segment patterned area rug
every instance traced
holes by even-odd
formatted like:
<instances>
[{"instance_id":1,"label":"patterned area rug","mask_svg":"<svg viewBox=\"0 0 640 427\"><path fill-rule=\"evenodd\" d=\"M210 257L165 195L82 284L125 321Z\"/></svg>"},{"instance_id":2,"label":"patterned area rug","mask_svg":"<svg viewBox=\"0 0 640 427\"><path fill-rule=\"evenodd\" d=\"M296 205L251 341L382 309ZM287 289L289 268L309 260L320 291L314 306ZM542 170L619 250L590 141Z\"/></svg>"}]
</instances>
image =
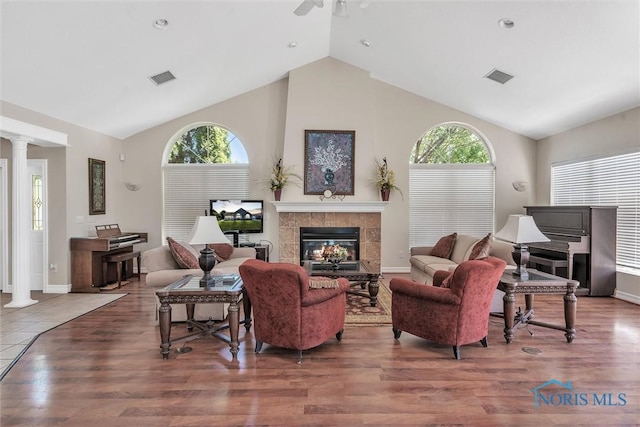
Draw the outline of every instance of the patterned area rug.
<instances>
[{"instance_id":1,"label":"patterned area rug","mask_svg":"<svg viewBox=\"0 0 640 427\"><path fill-rule=\"evenodd\" d=\"M391 325L391 293L386 282L382 280L379 281L378 303L375 307L371 307L368 297L349 294L346 295L347 299L346 322L347 325Z\"/></svg>"}]
</instances>

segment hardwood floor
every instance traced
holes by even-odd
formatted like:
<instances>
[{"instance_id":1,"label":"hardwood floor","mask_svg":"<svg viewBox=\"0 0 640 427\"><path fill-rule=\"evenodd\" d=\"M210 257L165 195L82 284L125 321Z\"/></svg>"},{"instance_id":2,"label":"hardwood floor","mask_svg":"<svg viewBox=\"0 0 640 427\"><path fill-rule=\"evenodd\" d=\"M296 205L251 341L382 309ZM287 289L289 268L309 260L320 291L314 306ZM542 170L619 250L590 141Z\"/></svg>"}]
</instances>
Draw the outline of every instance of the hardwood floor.
<instances>
[{"instance_id":1,"label":"hardwood floor","mask_svg":"<svg viewBox=\"0 0 640 427\"><path fill-rule=\"evenodd\" d=\"M236 426L251 425L270 426L531 425L640 425L640 307L614 298L580 297L578 301L577 338L569 345L562 332L533 326L518 331L512 344L504 343L502 319L490 317L489 347L485 349L479 343L462 347L462 360L456 362L450 347L431 343L405 333L395 342L390 326L347 326L341 343L332 338L320 347L304 352L302 365L295 365L296 353L264 345L261 354L255 356L253 335L241 328L239 362L232 362L227 344L209 337L187 343L194 351L182 354L172 351L169 360L162 360L159 350L159 335L155 312L155 294L142 282L133 281L122 290L129 295L40 336L0 383L1 426ZM535 296L536 319L562 324L562 299L559 295ZM533 389L552 379L572 385L570 391L553 384L541 390L548 401L535 408ZM537 354L526 353L523 348L540 350ZM181 334L182 325L174 328L173 335Z\"/></svg>"}]
</instances>

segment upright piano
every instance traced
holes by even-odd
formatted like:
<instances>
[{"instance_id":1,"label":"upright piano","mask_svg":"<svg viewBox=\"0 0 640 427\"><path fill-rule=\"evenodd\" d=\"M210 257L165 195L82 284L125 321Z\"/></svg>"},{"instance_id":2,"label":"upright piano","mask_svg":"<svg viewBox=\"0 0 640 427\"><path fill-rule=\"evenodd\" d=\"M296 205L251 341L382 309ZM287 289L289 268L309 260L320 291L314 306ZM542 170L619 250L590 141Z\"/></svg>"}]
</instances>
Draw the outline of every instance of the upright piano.
<instances>
[{"instance_id":1,"label":"upright piano","mask_svg":"<svg viewBox=\"0 0 640 427\"><path fill-rule=\"evenodd\" d=\"M550 242L529 244L530 254L542 258L567 260L566 277L579 281L580 285L576 293L580 295L603 296L612 295L616 287L616 240L617 206L575 206L561 205L559 206L525 206L527 215L531 215L539 229L549 238Z\"/></svg>"},{"instance_id":2,"label":"upright piano","mask_svg":"<svg viewBox=\"0 0 640 427\"><path fill-rule=\"evenodd\" d=\"M121 232L117 223L108 225L96 226L98 237L76 238L70 238L71 262L71 292L100 292L100 287L117 278L115 269L108 270L107 277L102 278L102 260L103 256L133 251L134 244L147 242L148 233L136 232ZM126 270L129 278L132 274L132 263L130 260Z\"/></svg>"}]
</instances>

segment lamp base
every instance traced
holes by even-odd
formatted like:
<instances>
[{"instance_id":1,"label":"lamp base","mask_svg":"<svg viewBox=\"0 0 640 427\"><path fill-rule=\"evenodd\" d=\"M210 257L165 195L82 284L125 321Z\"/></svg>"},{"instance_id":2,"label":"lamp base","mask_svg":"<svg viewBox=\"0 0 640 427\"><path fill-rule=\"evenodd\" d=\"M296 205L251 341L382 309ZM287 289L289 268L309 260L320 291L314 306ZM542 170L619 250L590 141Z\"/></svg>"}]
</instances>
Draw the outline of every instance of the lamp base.
<instances>
[{"instance_id":1,"label":"lamp base","mask_svg":"<svg viewBox=\"0 0 640 427\"><path fill-rule=\"evenodd\" d=\"M203 276L200 281L200 287L214 286L210 272L214 267L216 263L216 259L213 255L214 251L206 244L204 248L200 252L201 255L199 259L199 263L200 267L203 271Z\"/></svg>"},{"instance_id":2,"label":"lamp base","mask_svg":"<svg viewBox=\"0 0 640 427\"><path fill-rule=\"evenodd\" d=\"M513 259L517 266L515 271L512 273L514 277L519 277L521 281L528 280L529 274L526 268L529 260L529 253L528 246L520 244L516 244L518 245L514 245L514 250L512 254Z\"/></svg>"}]
</instances>

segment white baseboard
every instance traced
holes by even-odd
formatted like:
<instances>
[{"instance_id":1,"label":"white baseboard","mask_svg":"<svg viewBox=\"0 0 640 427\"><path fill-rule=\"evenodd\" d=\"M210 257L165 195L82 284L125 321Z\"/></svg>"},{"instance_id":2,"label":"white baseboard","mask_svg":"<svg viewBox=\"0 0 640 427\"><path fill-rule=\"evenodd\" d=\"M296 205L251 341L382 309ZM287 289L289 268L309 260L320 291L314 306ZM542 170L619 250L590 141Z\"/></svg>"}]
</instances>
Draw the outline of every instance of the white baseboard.
<instances>
[{"instance_id":1,"label":"white baseboard","mask_svg":"<svg viewBox=\"0 0 640 427\"><path fill-rule=\"evenodd\" d=\"M46 293L59 294L63 294L70 293L71 291L71 286L70 284L64 285L51 285L51 284L46 287Z\"/></svg>"},{"instance_id":2,"label":"white baseboard","mask_svg":"<svg viewBox=\"0 0 640 427\"><path fill-rule=\"evenodd\" d=\"M640 296L616 290L614 293L614 298L620 299L629 302L640 305Z\"/></svg>"}]
</instances>

